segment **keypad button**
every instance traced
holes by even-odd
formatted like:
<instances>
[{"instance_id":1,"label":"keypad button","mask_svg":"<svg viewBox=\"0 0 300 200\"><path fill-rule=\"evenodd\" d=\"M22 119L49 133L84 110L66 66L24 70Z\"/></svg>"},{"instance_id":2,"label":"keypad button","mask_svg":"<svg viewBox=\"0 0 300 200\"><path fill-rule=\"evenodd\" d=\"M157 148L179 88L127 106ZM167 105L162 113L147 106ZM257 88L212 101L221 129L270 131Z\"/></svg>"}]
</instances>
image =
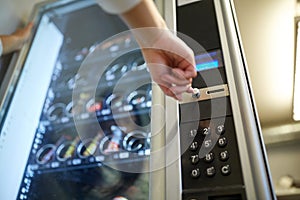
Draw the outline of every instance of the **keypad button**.
<instances>
[{"instance_id":1,"label":"keypad button","mask_svg":"<svg viewBox=\"0 0 300 200\"><path fill-rule=\"evenodd\" d=\"M225 126L223 125L218 125L216 128L216 132L219 136L220 135L225 133Z\"/></svg>"},{"instance_id":2,"label":"keypad button","mask_svg":"<svg viewBox=\"0 0 300 200\"><path fill-rule=\"evenodd\" d=\"M209 140L204 140L203 144L204 142L204 147L206 148L210 148L212 145L213 144L211 139L207 139Z\"/></svg>"},{"instance_id":3,"label":"keypad button","mask_svg":"<svg viewBox=\"0 0 300 200\"><path fill-rule=\"evenodd\" d=\"M231 170L230 165L226 165L221 167L221 171L222 175L226 176L230 174L231 172Z\"/></svg>"},{"instance_id":4,"label":"keypad button","mask_svg":"<svg viewBox=\"0 0 300 200\"><path fill-rule=\"evenodd\" d=\"M195 168L197 169L193 169L191 172L191 177L193 178L197 178L201 175L200 172L199 168Z\"/></svg>"},{"instance_id":5,"label":"keypad button","mask_svg":"<svg viewBox=\"0 0 300 200\"><path fill-rule=\"evenodd\" d=\"M214 159L214 155L211 151L210 153L206 154L204 158L204 161L208 163L212 162Z\"/></svg>"},{"instance_id":6,"label":"keypad button","mask_svg":"<svg viewBox=\"0 0 300 200\"><path fill-rule=\"evenodd\" d=\"M189 132L190 137L195 137L197 134L197 129L194 129L190 130L190 134Z\"/></svg>"},{"instance_id":7,"label":"keypad button","mask_svg":"<svg viewBox=\"0 0 300 200\"><path fill-rule=\"evenodd\" d=\"M191 151L196 151L197 150L199 145L198 146L198 142L192 142L189 148Z\"/></svg>"},{"instance_id":8,"label":"keypad button","mask_svg":"<svg viewBox=\"0 0 300 200\"><path fill-rule=\"evenodd\" d=\"M208 177L212 177L216 174L216 170L214 166L210 166L212 167L208 167L206 170L206 174Z\"/></svg>"},{"instance_id":9,"label":"keypad button","mask_svg":"<svg viewBox=\"0 0 300 200\"><path fill-rule=\"evenodd\" d=\"M197 164L199 161L199 155L195 154L197 155L191 155L190 160L191 158L191 163L193 164Z\"/></svg>"},{"instance_id":10,"label":"keypad button","mask_svg":"<svg viewBox=\"0 0 300 200\"><path fill-rule=\"evenodd\" d=\"M227 150L220 152L219 157L221 161L227 161L229 158L229 154Z\"/></svg>"},{"instance_id":11,"label":"keypad button","mask_svg":"<svg viewBox=\"0 0 300 200\"><path fill-rule=\"evenodd\" d=\"M227 141L226 137L222 137L218 139L218 146L221 147L225 147L227 145Z\"/></svg>"},{"instance_id":12,"label":"keypad button","mask_svg":"<svg viewBox=\"0 0 300 200\"><path fill-rule=\"evenodd\" d=\"M210 135L211 131L210 127L205 127L204 129L203 127L202 133L204 136L209 135Z\"/></svg>"}]
</instances>

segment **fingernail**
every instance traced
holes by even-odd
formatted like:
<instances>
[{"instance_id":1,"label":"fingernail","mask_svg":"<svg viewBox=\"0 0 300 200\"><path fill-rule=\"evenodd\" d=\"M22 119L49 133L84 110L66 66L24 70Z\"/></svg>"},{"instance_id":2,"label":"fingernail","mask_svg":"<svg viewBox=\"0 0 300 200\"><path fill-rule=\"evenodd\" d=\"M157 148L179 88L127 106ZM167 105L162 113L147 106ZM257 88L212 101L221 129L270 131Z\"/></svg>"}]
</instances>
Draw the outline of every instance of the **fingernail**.
<instances>
[{"instance_id":1,"label":"fingernail","mask_svg":"<svg viewBox=\"0 0 300 200\"><path fill-rule=\"evenodd\" d=\"M190 85L187 90L188 93L193 93L194 90Z\"/></svg>"}]
</instances>

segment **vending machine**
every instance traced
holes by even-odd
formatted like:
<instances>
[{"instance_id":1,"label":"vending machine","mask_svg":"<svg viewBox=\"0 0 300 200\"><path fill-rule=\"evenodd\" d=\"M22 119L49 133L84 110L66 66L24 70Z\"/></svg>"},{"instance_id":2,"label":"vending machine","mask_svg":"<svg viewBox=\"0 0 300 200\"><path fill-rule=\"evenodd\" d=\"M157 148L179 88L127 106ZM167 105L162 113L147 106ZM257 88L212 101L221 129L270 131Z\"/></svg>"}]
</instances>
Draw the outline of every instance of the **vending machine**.
<instances>
[{"instance_id":1,"label":"vending machine","mask_svg":"<svg viewBox=\"0 0 300 200\"><path fill-rule=\"evenodd\" d=\"M196 0L156 1L171 30L191 47L195 54L197 75L192 82L194 94L184 94L182 101L177 101L163 95L158 86L152 81L138 45L130 30L118 16L105 13L95 0L64 0L44 2L36 5L32 15L35 26L32 38L15 57L1 85L0 120L0 199L37 200L71 199L86 200L237 200L271 200L276 199L273 189L265 150L247 71L246 61L244 57L232 0Z\"/></svg>"},{"instance_id":2,"label":"vending machine","mask_svg":"<svg viewBox=\"0 0 300 200\"><path fill-rule=\"evenodd\" d=\"M192 87L196 89L195 94L185 95L183 102L166 101L166 114L168 120L166 124L166 143L170 144L166 154L166 199L202 200L229 200L276 199L272 184L269 168L253 97L245 59L235 13L233 0L179 0L165 2L165 17L171 27L177 31L179 37L186 41L194 51L196 63L197 77L193 79ZM195 41L199 44L194 45Z\"/></svg>"}]
</instances>

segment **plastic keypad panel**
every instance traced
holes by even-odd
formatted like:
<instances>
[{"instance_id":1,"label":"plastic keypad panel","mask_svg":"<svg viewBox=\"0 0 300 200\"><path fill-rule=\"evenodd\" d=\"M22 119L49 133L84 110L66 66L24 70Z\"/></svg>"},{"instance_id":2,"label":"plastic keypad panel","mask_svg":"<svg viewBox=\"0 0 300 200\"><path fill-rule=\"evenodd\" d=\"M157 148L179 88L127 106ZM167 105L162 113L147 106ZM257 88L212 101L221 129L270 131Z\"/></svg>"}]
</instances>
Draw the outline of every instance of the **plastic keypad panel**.
<instances>
[{"instance_id":1,"label":"plastic keypad panel","mask_svg":"<svg viewBox=\"0 0 300 200\"><path fill-rule=\"evenodd\" d=\"M185 116L186 112L181 111L180 134L181 160L183 199L191 200L204 199L210 199L210 197L217 194L224 195L241 195L240 199L244 199L244 187L241 168L239 155L233 118L229 104L226 113L222 116L217 114L211 118L203 118L192 120L186 120ZM207 102L197 102L200 111ZM181 105L181 109L188 109L188 105ZM230 100L226 103L230 104Z\"/></svg>"}]
</instances>

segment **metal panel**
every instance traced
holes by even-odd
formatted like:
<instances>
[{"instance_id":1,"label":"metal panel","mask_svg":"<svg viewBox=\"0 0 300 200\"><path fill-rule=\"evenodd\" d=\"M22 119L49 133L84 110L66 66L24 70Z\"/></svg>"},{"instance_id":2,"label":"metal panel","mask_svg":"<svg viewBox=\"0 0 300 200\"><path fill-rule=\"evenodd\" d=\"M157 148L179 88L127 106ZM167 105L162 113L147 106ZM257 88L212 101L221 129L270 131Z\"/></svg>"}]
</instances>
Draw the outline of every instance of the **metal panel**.
<instances>
[{"instance_id":1,"label":"metal panel","mask_svg":"<svg viewBox=\"0 0 300 200\"><path fill-rule=\"evenodd\" d=\"M166 115L165 114L166 120L166 146L167 144L166 153L166 195L166 199L179 200L181 199L181 182L182 184L181 175L180 150L179 124L178 107L178 103L170 98L166 98L166 105L165 109ZM176 0L172 0L170 1L165 1L165 19L169 28L175 32L176 32Z\"/></svg>"},{"instance_id":2,"label":"metal panel","mask_svg":"<svg viewBox=\"0 0 300 200\"><path fill-rule=\"evenodd\" d=\"M216 11L219 25L221 41L224 53L224 61L227 68L227 75L234 118L237 132L238 132L237 136L243 170L243 174L245 178L246 190L248 199L276 199L272 187L271 178L266 158L265 148L264 145L257 116L255 112L255 106L251 94L251 90L246 67L246 63L242 55L243 55L236 24L234 10L232 1L215 0Z\"/></svg>"}]
</instances>

